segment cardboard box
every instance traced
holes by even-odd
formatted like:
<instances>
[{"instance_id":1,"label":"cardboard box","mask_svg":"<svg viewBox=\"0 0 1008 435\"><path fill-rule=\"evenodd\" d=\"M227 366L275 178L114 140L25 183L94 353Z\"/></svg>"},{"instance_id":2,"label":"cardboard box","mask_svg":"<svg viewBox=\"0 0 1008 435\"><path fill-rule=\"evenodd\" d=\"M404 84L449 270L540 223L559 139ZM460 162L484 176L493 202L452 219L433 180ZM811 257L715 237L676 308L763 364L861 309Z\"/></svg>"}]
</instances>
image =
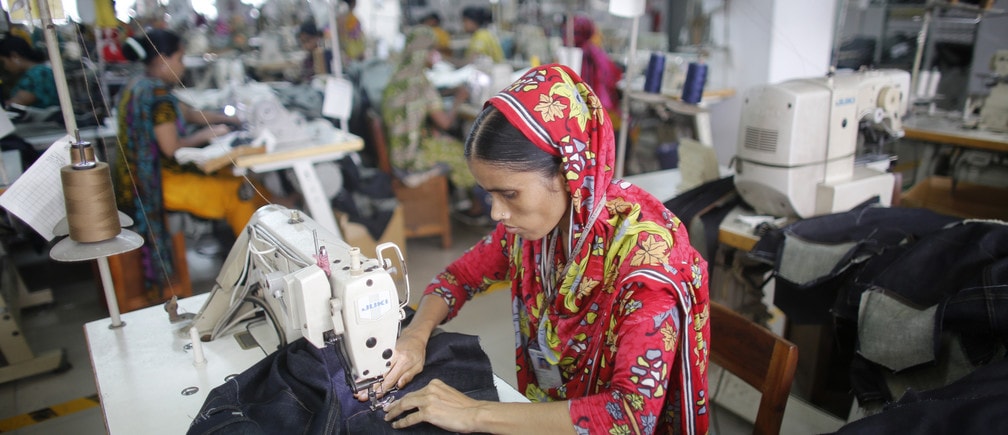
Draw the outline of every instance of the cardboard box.
<instances>
[{"instance_id":1,"label":"cardboard box","mask_svg":"<svg viewBox=\"0 0 1008 435\"><path fill-rule=\"evenodd\" d=\"M407 255L403 209L402 205L397 205L388 224L379 239L375 240L364 225L350 221L347 214L338 211L334 211L343 238L348 244L359 248L364 255L370 258L376 258L376 245L386 242L392 242L398 245L405 259Z\"/></svg>"}]
</instances>

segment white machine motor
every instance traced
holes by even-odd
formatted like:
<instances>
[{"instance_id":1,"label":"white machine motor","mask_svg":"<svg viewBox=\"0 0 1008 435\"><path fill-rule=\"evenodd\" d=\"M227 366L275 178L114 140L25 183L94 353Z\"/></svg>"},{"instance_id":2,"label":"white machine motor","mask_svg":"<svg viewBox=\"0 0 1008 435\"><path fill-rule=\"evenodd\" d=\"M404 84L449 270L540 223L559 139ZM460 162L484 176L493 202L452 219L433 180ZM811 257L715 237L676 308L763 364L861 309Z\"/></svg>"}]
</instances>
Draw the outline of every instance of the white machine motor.
<instances>
[{"instance_id":1,"label":"white machine motor","mask_svg":"<svg viewBox=\"0 0 1008 435\"><path fill-rule=\"evenodd\" d=\"M903 135L901 119L907 112L907 98L910 80L909 73L899 70L872 70L841 73L826 77L793 80L752 88L745 94L742 111L735 180L736 187L743 199L761 213L782 217L807 217L850 209L876 195L884 206L891 203L895 177L890 173L867 167L855 167L855 157L861 123L897 138Z\"/></svg>"}]
</instances>

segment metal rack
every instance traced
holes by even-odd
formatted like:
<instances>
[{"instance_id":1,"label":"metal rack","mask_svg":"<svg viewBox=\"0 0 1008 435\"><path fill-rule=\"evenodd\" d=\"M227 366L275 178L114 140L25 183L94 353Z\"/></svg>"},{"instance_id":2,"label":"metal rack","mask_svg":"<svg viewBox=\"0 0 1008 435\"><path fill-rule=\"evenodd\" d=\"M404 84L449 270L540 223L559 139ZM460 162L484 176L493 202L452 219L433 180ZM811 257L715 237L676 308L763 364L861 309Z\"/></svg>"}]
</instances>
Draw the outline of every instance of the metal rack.
<instances>
[{"instance_id":1,"label":"metal rack","mask_svg":"<svg viewBox=\"0 0 1008 435\"><path fill-rule=\"evenodd\" d=\"M917 45L913 65L911 71L911 90L917 90L922 67L927 68L933 63L934 47L939 38L929 36L930 28L933 20L935 25L944 26L952 25L960 27L965 24L969 26L968 32L962 31L958 33L968 33L968 36L959 35L959 37L970 44L975 43L976 30L983 17L988 14L1004 14L1002 10L992 9L993 0L983 0L976 5L961 3L957 0L947 1L928 0L923 7L923 13L921 25L917 38ZM955 37L957 32L943 32L938 35L949 37Z\"/></svg>"}]
</instances>

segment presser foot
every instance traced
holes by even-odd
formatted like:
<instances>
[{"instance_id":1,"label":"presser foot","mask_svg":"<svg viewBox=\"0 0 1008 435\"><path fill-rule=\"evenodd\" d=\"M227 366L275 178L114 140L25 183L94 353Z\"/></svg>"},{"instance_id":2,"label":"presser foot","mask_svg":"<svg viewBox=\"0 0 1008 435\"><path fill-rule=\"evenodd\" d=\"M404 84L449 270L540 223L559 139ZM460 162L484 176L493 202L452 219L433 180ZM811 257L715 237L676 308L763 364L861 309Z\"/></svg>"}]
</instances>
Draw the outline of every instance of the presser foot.
<instances>
[{"instance_id":1,"label":"presser foot","mask_svg":"<svg viewBox=\"0 0 1008 435\"><path fill-rule=\"evenodd\" d=\"M370 407L371 411L376 411L382 409L389 404L394 400L393 392L397 391L397 389L393 389L380 398L377 397L377 393L376 389L374 385L368 387L368 396L370 403Z\"/></svg>"}]
</instances>

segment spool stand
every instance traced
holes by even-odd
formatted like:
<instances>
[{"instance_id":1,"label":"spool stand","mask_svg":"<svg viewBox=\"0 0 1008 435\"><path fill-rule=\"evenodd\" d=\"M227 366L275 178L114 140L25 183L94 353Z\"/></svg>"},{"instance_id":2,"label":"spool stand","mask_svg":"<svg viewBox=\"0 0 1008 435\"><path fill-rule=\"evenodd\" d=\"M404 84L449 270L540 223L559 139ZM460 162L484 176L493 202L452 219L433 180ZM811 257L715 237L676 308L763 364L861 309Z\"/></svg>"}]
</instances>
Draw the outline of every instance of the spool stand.
<instances>
[{"instance_id":1,"label":"spool stand","mask_svg":"<svg viewBox=\"0 0 1008 435\"><path fill-rule=\"evenodd\" d=\"M117 210L114 197L111 193L111 180L108 174L108 165L94 161L89 142L79 140L71 146L73 163L63 168L62 172L67 213L66 219L59 222L54 229L56 235L70 235L54 245L50 252L50 257L55 260L65 262L97 260L100 275L111 320L110 329L120 328L126 324L120 320L120 313L107 257L136 249L143 245L143 238L136 233L121 227L132 225L132 219ZM106 207L87 214L74 212L79 206L72 205L84 201ZM97 183L88 183L78 187L78 181L70 181L90 173L96 173ZM113 227L102 227L111 218ZM112 198L103 197L102 192Z\"/></svg>"},{"instance_id":2,"label":"spool stand","mask_svg":"<svg viewBox=\"0 0 1008 435\"><path fill-rule=\"evenodd\" d=\"M55 30L48 2L42 0L38 5L46 44L66 129L76 140L71 149L73 163L61 171L64 187L64 196L67 206L66 233L62 233L63 222L57 224L54 233L70 235L58 243L50 250L50 257L58 261L76 261L97 260L112 321L110 328L118 328L124 325L119 316L119 310L106 257L135 249L143 245L143 239L138 234L120 227L132 224L131 219L116 210L115 201L107 164L97 162L89 143L80 140ZM88 171L103 171L104 179L95 176L100 182L85 186L75 186L73 191L67 192L67 181L83 177L78 176ZM101 210L89 216L84 212L96 208L88 205L71 207L72 202L86 202L92 198L95 206L106 206L106 210ZM107 219L119 220L118 228L112 229ZM74 213L72 208L80 208L82 213ZM105 219L105 222L95 222L95 219ZM103 195L111 195L111 201ZM96 194L102 197L92 197Z\"/></svg>"}]
</instances>

